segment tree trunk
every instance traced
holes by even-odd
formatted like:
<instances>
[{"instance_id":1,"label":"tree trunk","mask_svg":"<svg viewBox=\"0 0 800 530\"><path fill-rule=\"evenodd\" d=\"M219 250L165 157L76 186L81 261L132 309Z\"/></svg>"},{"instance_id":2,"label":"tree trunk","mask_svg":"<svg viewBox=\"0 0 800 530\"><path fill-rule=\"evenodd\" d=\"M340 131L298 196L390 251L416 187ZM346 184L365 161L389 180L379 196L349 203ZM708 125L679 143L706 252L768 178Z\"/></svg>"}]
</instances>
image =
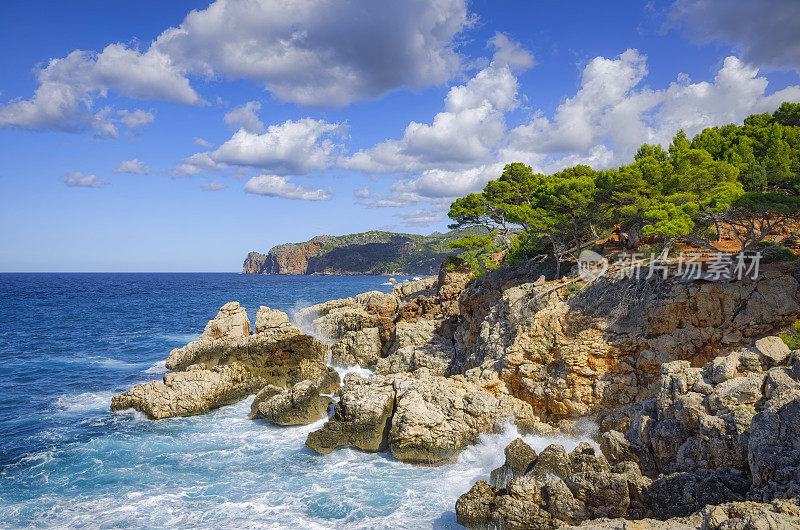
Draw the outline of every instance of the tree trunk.
<instances>
[{"instance_id":1,"label":"tree trunk","mask_svg":"<svg viewBox=\"0 0 800 530\"><path fill-rule=\"evenodd\" d=\"M670 251L675 241L675 237L671 238L668 238L665 242L664 246L658 258L659 261L663 261L667 259Z\"/></svg>"}]
</instances>

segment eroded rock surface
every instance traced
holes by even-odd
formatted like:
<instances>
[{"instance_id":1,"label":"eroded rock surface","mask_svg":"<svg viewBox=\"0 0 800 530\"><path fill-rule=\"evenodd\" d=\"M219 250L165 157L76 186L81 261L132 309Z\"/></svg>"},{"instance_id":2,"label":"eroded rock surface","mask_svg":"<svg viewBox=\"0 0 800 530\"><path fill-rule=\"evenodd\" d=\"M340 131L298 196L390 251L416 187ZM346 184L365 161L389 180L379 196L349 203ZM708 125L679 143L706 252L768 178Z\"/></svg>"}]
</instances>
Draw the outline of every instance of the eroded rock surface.
<instances>
[{"instance_id":1,"label":"eroded rock surface","mask_svg":"<svg viewBox=\"0 0 800 530\"><path fill-rule=\"evenodd\" d=\"M199 339L171 352L165 366L175 372L165 374L162 380L137 385L130 390L112 398L111 410L133 408L143 412L152 419L204 413L219 406L234 403L260 390L268 384L283 387L326 372L327 346L291 324L284 313L261 307L256 318L256 333L252 333L245 309L236 302L230 302L221 308L217 316L207 324Z\"/></svg>"},{"instance_id":2,"label":"eroded rock surface","mask_svg":"<svg viewBox=\"0 0 800 530\"><path fill-rule=\"evenodd\" d=\"M317 452L326 453L340 446L353 446L366 451L374 451L389 448L394 457L407 462L432 463L452 460L464 447L475 442L480 433L497 431L508 422L516 423L522 430L549 429L537 422L526 403L505 394L494 394L463 379L435 376L421 370L413 375L399 374L364 378L352 373L348 375L339 391L340 400L334 407L334 415L323 428L310 434L306 445Z\"/></svg>"}]
</instances>

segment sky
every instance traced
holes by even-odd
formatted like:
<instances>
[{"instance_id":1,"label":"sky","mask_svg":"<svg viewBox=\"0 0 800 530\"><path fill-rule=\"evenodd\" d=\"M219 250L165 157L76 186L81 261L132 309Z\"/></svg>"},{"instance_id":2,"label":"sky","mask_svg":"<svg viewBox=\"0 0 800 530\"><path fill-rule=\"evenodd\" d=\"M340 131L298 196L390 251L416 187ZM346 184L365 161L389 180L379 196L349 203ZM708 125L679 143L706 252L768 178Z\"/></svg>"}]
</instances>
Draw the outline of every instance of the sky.
<instances>
[{"instance_id":1,"label":"sky","mask_svg":"<svg viewBox=\"0 0 800 530\"><path fill-rule=\"evenodd\" d=\"M0 271L240 271L245 254L323 234L339 235L376 229L423 234L447 230L447 209L454 198L480 189L509 162L523 162L546 174L579 163L601 169L629 163L641 142L667 144L679 128L692 135L709 126L740 122L751 113L771 112L783 101L800 102L800 3L796 0L685 0L654 2L435 0L295 0L141 1L133 2L8 0L0 8Z\"/></svg>"}]
</instances>

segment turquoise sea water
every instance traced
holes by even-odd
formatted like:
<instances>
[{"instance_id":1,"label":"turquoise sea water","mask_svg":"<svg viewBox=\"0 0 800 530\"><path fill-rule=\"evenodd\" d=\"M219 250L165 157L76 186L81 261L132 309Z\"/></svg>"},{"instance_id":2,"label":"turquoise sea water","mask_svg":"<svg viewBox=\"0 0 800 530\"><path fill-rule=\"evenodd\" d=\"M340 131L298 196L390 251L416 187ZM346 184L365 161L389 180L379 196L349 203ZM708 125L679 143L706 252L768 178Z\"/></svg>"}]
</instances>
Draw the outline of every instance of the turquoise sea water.
<instances>
[{"instance_id":1,"label":"turquoise sea water","mask_svg":"<svg viewBox=\"0 0 800 530\"><path fill-rule=\"evenodd\" d=\"M322 425L279 427L248 419L250 399L200 416L151 421L132 411L111 413L110 396L135 384L160 377L168 351L196 338L222 305L234 299L245 306L252 321L260 304L292 313L302 307L375 289L388 291L384 277L267 276L230 274L0 274L0 527L79 527L434 528L456 528L454 504L459 495L503 462L503 447L517 435L512 427L500 434L484 436L454 464L436 467L411 466L394 460L389 453L368 454L345 448L323 457L304 448L306 434ZM554 440L526 437L538 451ZM578 440L560 440L569 450Z\"/></svg>"}]
</instances>

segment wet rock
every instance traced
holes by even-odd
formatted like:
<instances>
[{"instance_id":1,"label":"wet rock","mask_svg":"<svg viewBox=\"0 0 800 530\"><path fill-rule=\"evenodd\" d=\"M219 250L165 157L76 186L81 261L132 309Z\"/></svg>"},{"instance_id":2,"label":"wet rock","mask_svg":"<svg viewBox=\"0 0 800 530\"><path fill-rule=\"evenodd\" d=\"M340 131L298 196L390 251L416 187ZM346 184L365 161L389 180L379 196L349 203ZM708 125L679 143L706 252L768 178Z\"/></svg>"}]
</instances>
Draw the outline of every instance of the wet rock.
<instances>
[{"instance_id":1,"label":"wet rock","mask_svg":"<svg viewBox=\"0 0 800 530\"><path fill-rule=\"evenodd\" d=\"M570 461L568 455L561 444L551 444L544 449L539 455L530 473L534 476L542 478L552 475L564 479L570 472Z\"/></svg>"},{"instance_id":2,"label":"wet rock","mask_svg":"<svg viewBox=\"0 0 800 530\"><path fill-rule=\"evenodd\" d=\"M239 364L217 367L211 370L200 369L182 372L164 374L163 381L154 381L134 386L130 390L112 398L111 409L115 411L132 408L142 412L150 419L154 420L178 416L185 416L205 413L220 406L235 403L256 392L268 382L254 375Z\"/></svg>"},{"instance_id":3,"label":"wet rock","mask_svg":"<svg viewBox=\"0 0 800 530\"><path fill-rule=\"evenodd\" d=\"M256 396L253 405L256 411L250 418L262 418L278 425L306 425L327 417L329 405L334 402L330 397L321 395L318 387L310 381L304 380L282 391L271 385L267 387ZM277 389L277 393L273 392Z\"/></svg>"},{"instance_id":4,"label":"wet rock","mask_svg":"<svg viewBox=\"0 0 800 530\"><path fill-rule=\"evenodd\" d=\"M354 373L350 373L344 378L344 383L339 392L340 400L334 407L334 414L322 428L309 434L305 446L324 455L341 446L352 446L365 451L378 451L386 448L388 441L388 429L395 402L395 391L392 378L377 376L369 379L361 377Z\"/></svg>"},{"instance_id":5,"label":"wet rock","mask_svg":"<svg viewBox=\"0 0 800 530\"><path fill-rule=\"evenodd\" d=\"M326 370L327 346L290 324L285 314L262 306L257 317L257 333L252 334L246 312L237 302L230 302L222 307L216 317L207 324L199 339L171 352L165 366L175 372L165 374L162 380L138 385L112 399L111 410L133 408L143 412L152 419L204 413L219 406L235 403L271 384L280 387L314 377L309 374L316 369L320 373Z\"/></svg>"},{"instance_id":6,"label":"wet rock","mask_svg":"<svg viewBox=\"0 0 800 530\"><path fill-rule=\"evenodd\" d=\"M468 492L460 496L456 503L457 523L467 528L475 530L482 530L487 528L491 517L491 510L497 490L484 481L477 481Z\"/></svg>"},{"instance_id":7,"label":"wet rock","mask_svg":"<svg viewBox=\"0 0 800 530\"><path fill-rule=\"evenodd\" d=\"M503 465L491 472L490 481L494 486L501 488L505 487L510 480L516 477L524 475L532 468L537 458L537 454L523 439L517 438L508 445L505 449L505 461Z\"/></svg>"},{"instance_id":8,"label":"wet rock","mask_svg":"<svg viewBox=\"0 0 800 530\"><path fill-rule=\"evenodd\" d=\"M505 394L492 394L462 379L427 375L421 370L413 377L396 377L394 381L397 396L395 413L391 423L390 438L390 448L393 455L403 461L424 463L447 461L454 459L462 449L476 441L479 434L486 432L498 432L505 423L514 423L523 431L531 431L537 423L528 404Z\"/></svg>"}]
</instances>

